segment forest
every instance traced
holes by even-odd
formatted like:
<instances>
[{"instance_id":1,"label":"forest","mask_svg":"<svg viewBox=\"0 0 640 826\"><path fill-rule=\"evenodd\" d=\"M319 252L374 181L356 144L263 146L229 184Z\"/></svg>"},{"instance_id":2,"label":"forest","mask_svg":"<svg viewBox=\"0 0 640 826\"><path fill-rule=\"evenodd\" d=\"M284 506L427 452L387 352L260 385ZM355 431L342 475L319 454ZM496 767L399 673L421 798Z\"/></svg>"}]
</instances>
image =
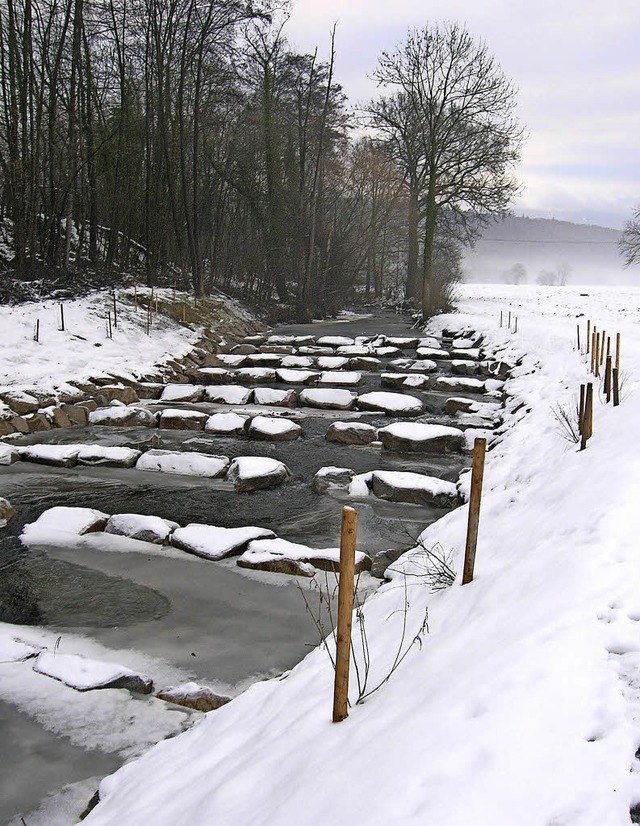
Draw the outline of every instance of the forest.
<instances>
[{"instance_id":1,"label":"forest","mask_svg":"<svg viewBox=\"0 0 640 826\"><path fill-rule=\"evenodd\" d=\"M520 131L510 115L514 91L481 45L456 24L412 34L398 52L382 55L377 77L384 93L360 112L352 110L334 74L335 30L328 61L293 51L286 40L286 7L276 0L255 3L231 0L5 0L0 11L0 268L21 280L48 277L132 279L150 286L175 284L201 297L216 289L299 320L333 313L355 294L366 300L412 301L429 313L447 308L450 286L460 274L461 245L472 241L483 221L504 212L518 187L510 172L518 156ZM473 67L466 78L462 69L452 82L451 67ZM423 104L425 81L429 89L428 107Z\"/></svg>"}]
</instances>

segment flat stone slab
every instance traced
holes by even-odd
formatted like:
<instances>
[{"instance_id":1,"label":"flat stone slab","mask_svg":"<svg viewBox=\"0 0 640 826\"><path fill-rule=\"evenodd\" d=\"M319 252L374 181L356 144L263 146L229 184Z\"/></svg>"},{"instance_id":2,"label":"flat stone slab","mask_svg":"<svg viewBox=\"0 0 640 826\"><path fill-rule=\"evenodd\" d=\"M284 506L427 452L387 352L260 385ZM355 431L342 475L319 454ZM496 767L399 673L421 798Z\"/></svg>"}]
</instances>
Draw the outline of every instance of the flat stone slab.
<instances>
[{"instance_id":1,"label":"flat stone slab","mask_svg":"<svg viewBox=\"0 0 640 826\"><path fill-rule=\"evenodd\" d=\"M380 376L382 386L398 389L404 388L409 389L428 389L430 382L429 377L423 374L417 373L413 374L399 373L385 373Z\"/></svg>"},{"instance_id":2,"label":"flat stone slab","mask_svg":"<svg viewBox=\"0 0 640 826\"><path fill-rule=\"evenodd\" d=\"M372 471L371 486L373 494L378 497L390 501L412 503L422 505L434 505L438 507L453 507L459 503L459 494L455 484L438 478L411 472L393 471L377 471Z\"/></svg>"},{"instance_id":3,"label":"flat stone slab","mask_svg":"<svg viewBox=\"0 0 640 826\"><path fill-rule=\"evenodd\" d=\"M76 460L79 465L92 466L118 467L129 468L134 466L141 455L141 451L132 448L112 446L90 445L80 445Z\"/></svg>"},{"instance_id":4,"label":"flat stone slab","mask_svg":"<svg viewBox=\"0 0 640 826\"><path fill-rule=\"evenodd\" d=\"M259 353L248 355L246 358L246 365L251 367L274 368L280 365L282 357L281 355L273 353L259 352Z\"/></svg>"},{"instance_id":5,"label":"flat stone slab","mask_svg":"<svg viewBox=\"0 0 640 826\"><path fill-rule=\"evenodd\" d=\"M298 402L298 397L296 392L291 389L287 390L283 390L272 388L255 388L253 400L256 405L269 405L292 408L296 407Z\"/></svg>"},{"instance_id":6,"label":"flat stone slab","mask_svg":"<svg viewBox=\"0 0 640 826\"><path fill-rule=\"evenodd\" d=\"M162 472L183 475L214 478L224 477L230 463L229 457L212 455L195 452L185 452L157 449L153 449L142 454L136 465L137 470Z\"/></svg>"},{"instance_id":7,"label":"flat stone slab","mask_svg":"<svg viewBox=\"0 0 640 826\"><path fill-rule=\"evenodd\" d=\"M478 364L476 361L464 359L452 359L450 363L451 372L455 375L471 376L478 372Z\"/></svg>"},{"instance_id":8,"label":"flat stone slab","mask_svg":"<svg viewBox=\"0 0 640 826\"><path fill-rule=\"evenodd\" d=\"M174 402L178 401L191 402L198 402L202 401L204 394L204 387L200 385L186 384L168 384L165 387L160 398L160 402Z\"/></svg>"},{"instance_id":9,"label":"flat stone slab","mask_svg":"<svg viewBox=\"0 0 640 826\"><path fill-rule=\"evenodd\" d=\"M171 544L176 547L200 557L211 560L217 560L242 553L253 539L270 538L276 536L272 531L264 528L252 526L233 528L228 528L192 523L183 528L176 529L171 536Z\"/></svg>"},{"instance_id":10,"label":"flat stone slab","mask_svg":"<svg viewBox=\"0 0 640 826\"><path fill-rule=\"evenodd\" d=\"M41 651L34 665L33 670L57 680L72 688L82 692L90 690L112 688L123 688L137 693L148 694L152 692L153 686L152 680L117 663L97 661L77 655L46 651Z\"/></svg>"},{"instance_id":11,"label":"flat stone slab","mask_svg":"<svg viewBox=\"0 0 640 826\"><path fill-rule=\"evenodd\" d=\"M164 429L191 430L202 431L208 419L208 414L199 411L175 409L166 409L161 412L159 419L159 428Z\"/></svg>"},{"instance_id":12,"label":"flat stone slab","mask_svg":"<svg viewBox=\"0 0 640 826\"><path fill-rule=\"evenodd\" d=\"M423 406L421 400L413 396L403 394L380 391L376 391L358 396L357 404L359 409L368 410L380 411L390 415L394 415L399 413L408 414L416 414L420 412Z\"/></svg>"},{"instance_id":13,"label":"flat stone slab","mask_svg":"<svg viewBox=\"0 0 640 826\"><path fill-rule=\"evenodd\" d=\"M319 379L319 385L326 385L353 386L361 385L363 378L362 373L354 371L340 371L336 370L322 373Z\"/></svg>"},{"instance_id":14,"label":"flat stone slab","mask_svg":"<svg viewBox=\"0 0 640 826\"><path fill-rule=\"evenodd\" d=\"M122 406L115 407L105 407L89 412L89 423L93 425L98 425L132 427L156 427L156 417L151 411L145 408L141 408Z\"/></svg>"},{"instance_id":15,"label":"flat stone slab","mask_svg":"<svg viewBox=\"0 0 640 826\"><path fill-rule=\"evenodd\" d=\"M104 529L105 533L123 536L133 539L160 545L168 544L171 532L179 527L178 523L155 516L129 513L111 515Z\"/></svg>"},{"instance_id":16,"label":"flat stone slab","mask_svg":"<svg viewBox=\"0 0 640 826\"><path fill-rule=\"evenodd\" d=\"M352 370L375 372L379 371L381 369L382 363L381 359L368 355L370 356L357 356L349 359L349 365Z\"/></svg>"},{"instance_id":17,"label":"flat stone slab","mask_svg":"<svg viewBox=\"0 0 640 826\"><path fill-rule=\"evenodd\" d=\"M317 339L316 343L320 346L327 346L336 348L342 346L349 346L354 345L355 341L353 337L339 336L334 336L326 335L328 336L323 336Z\"/></svg>"},{"instance_id":18,"label":"flat stone slab","mask_svg":"<svg viewBox=\"0 0 640 826\"><path fill-rule=\"evenodd\" d=\"M417 348L419 340L417 337L386 337L386 343L391 346L404 350Z\"/></svg>"},{"instance_id":19,"label":"flat stone slab","mask_svg":"<svg viewBox=\"0 0 640 826\"><path fill-rule=\"evenodd\" d=\"M426 373L431 373L438 369L435 361L427 359L419 359L411 362L411 364L406 368L409 372Z\"/></svg>"},{"instance_id":20,"label":"flat stone slab","mask_svg":"<svg viewBox=\"0 0 640 826\"><path fill-rule=\"evenodd\" d=\"M237 368L243 366L247 359L247 354L234 352L235 353L219 353L212 356L212 361L223 367L228 367ZM257 352L257 348L252 347L251 352Z\"/></svg>"},{"instance_id":21,"label":"flat stone slab","mask_svg":"<svg viewBox=\"0 0 640 826\"><path fill-rule=\"evenodd\" d=\"M275 487L291 479L293 475L284 463L268 457L249 456L238 457L232 461L228 471L227 478L234 486L237 492L248 492Z\"/></svg>"},{"instance_id":22,"label":"flat stone slab","mask_svg":"<svg viewBox=\"0 0 640 826\"><path fill-rule=\"evenodd\" d=\"M461 451L465 445L464 432L456 428L441 425L412 422L397 422L380 429L377 435L385 450L406 452L448 453Z\"/></svg>"},{"instance_id":23,"label":"flat stone slab","mask_svg":"<svg viewBox=\"0 0 640 826\"><path fill-rule=\"evenodd\" d=\"M205 431L208 432L228 436L239 436L244 435L247 421L249 421L249 417L242 416L234 412L222 412L213 414L208 419L205 426Z\"/></svg>"},{"instance_id":24,"label":"flat stone slab","mask_svg":"<svg viewBox=\"0 0 640 826\"><path fill-rule=\"evenodd\" d=\"M212 385L205 388L205 399L210 402L232 405L241 405L248 404L252 397L253 393L252 389L239 385Z\"/></svg>"},{"instance_id":25,"label":"flat stone slab","mask_svg":"<svg viewBox=\"0 0 640 826\"><path fill-rule=\"evenodd\" d=\"M196 378L205 385L225 385L231 383L233 379L233 372L227 369L212 367L204 367L198 369L195 374Z\"/></svg>"},{"instance_id":26,"label":"flat stone slab","mask_svg":"<svg viewBox=\"0 0 640 826\"><path fill-rule=\"evenodd\" d=\"M419 358L428 359L446 360L450 359L450 352L440 347L417 347L416 354Z\"/></svg>"},{"instance_id":27,"label":"flat stone slab","mask_svg":"<svg viewBox=\"0 0 640 826\"><path fill-rule=\"evenodd\" d=\"M263 416L255 416L251 421L247 431L248 436L254 439L270 441L291 441L300 437L302 430L300 425L287 419L283 418Z\"/></svg>"},{"instance_id":28,"label":"flat stone slab","mask_svg":"<svg viewBox=\"0 0 640 826\"><path fill-rule=\"evenodd\" d=\"M283 368L304 369L313 367L314 359L309 356L299 356L289 355L282 358L280 365Z\"/></svg>"},{"instance_id":29,"label":"flat stone slab","mask_svg":"<svg viewBox=\"0 0 640 826\"><path fill-rule=\"evenodd\" d=\"M109 515L98 510L90 508L76 507L56 506L43 512L35 522L25 525L24 534L28 539L33 539L37 533L46 536L53 531L60 531L80 535L88 533L102 531L108 521Z\"/></svg>"},{"instance_id":30,"label":"flat stone slab","mask_svg":"<svg viewBox=\"0 0 640 826\"><path fill-rule=\"evenodd\" d=\"M157 692L155 696L161 700L206 713L217 709L231 701L231 697L218 694L207 687L190 682L176 687L168 687Z\"/></svg>"},{"instance_id":31,"label":"flat stone slab","mask_svg":"<svg viewBox=\"0 0 640 826\"><path fill-rule=\"evenodd\" d=\"M472 359L476 360L480 359L481 354L481 350L478 348L472 348L464 349L458 348L460 349L452 349L451 354L452 358L463 359Z\"/></svg>"},{"instance_id":32,"label":"flat stone slab","mask_svg":"<svg viewBox=\"0 0 640 826\"><path fill-rule=\"evenodd\" d=\"M342 389L304 389L299 395L299 404L307 406L322 409L336 409L345 410L353 408L356 403L356 395L348 390Z\"/></svg>"},{"instance_id":33,"label":"flat stone slab","mask_svg":"<svg viewBox=\"0 0 640 826\"><path fill-rule=\"evenodd\" d=\"M329 441L349 445L367 445L377 439L377 429L373 426L365 423L357 422L333 422L327 431L325 438Z\"/></svg>"}]
</instances>

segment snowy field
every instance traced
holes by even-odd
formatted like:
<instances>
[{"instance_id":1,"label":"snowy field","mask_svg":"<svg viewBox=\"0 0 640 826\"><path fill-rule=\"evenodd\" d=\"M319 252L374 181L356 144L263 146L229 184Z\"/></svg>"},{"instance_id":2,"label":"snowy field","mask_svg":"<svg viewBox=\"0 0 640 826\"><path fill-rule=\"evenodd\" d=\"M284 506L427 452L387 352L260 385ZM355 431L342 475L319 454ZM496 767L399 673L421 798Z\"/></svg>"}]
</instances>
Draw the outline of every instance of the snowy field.
<instances>
[{"instance_id":1,"label":"snowy field","mask_svg":"<svg viewBox=\"0 0 640 826\"><path fill-rule=\"evenodd\" d=\"M475 582L460 586L467 506L452 511L425 531L422 544L451 552L458 577L452 587L435 592L424 582L424 554L418 549L395 564L393 580L372 595L355 627L357 660L362 663L362 629L371 658L366 691L381 686L359 705L357 680L352 670L352 705L347 721L331 724L333 670L327 652L318 647L284 679L258 682L229 704L209 714L183 735L162 742L100 783L101 804L84 821L91 826L125 824L250 826L436 824L440 826L619 826L630 823L630 809L640 801L640 766L634 755L640 744L640 509L640 456L634 442L640 411L640 288L470 286L461 287L460 314L439 317L428 327L435 335L442 329L474 330L485 335L485 346L516 366L505 388L522 406L513 404L487 455ZM586 356L576 348L576 324L580 324L584 343L587 319L611 335L621 333L622 404L607 405L596 387L593 434L585 452L566 440L553 411L557 404L572 409L580 384L590 380ZM63 353L27 380L40 382L77 375L80 368ZM406 625L405 643L418 634L427 616L428 630L387 681ZM20 383L19 367L7 363L12 344L3 337L4 384ZM161 348L165 352L184 351L186 343L168 330ZM28 824L62 824L50 810L27 818ZM517 333L499 325L500 311L516 318Z\"/></svg>"}]
</instances>

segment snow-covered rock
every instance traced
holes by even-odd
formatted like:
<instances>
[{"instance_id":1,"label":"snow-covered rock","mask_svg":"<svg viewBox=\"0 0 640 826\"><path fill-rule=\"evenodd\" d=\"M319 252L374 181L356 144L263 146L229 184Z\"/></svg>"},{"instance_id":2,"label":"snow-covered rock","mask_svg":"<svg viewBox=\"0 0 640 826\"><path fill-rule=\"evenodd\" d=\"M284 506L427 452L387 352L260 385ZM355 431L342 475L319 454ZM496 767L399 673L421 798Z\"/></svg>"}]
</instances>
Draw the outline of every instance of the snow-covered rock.
<instances>
[{"instance_id":1,"label":"snow-covered rock","mask_svg":"<svg viewBox=\"0 0 640 826\"><path fill-rule=\"evenodd\" d=\"M117 663L99 661L86 658L82 656L73 654L62 654L58 652L42 651L39 655L33 667L34 671L53 678L79 691L112 688L123 688L136 693L147 694L151 693L153 689L152 680L145 676Z\"/></svg>"},{"instance_id":2,"label":"snow-covered rock","mask_svg":"<svg viewBox=\"0 0 640 826\"><path fill-rule=\"evenodd\" d=\"M23 535L29 540L33 540L36 536L46 538L50 532L64 532L79 535L103 530L109 517L109 515L93 508L56 506L43 512L35 522L25 525Z\"/></svg>"},{"instance_id":3,"label":"snow-covered rock","mask_svg":"<svg viewBox=\"0 0 640 826\"><path fill-rule=\"evenodd\" d=\"M129 468L134 466L141 454L141 451L127 447L95 445L80 445L77 456L77 461L78 465L98 466L121 467Z\"/></svg>"},{"instance_id":4,"label":"snow-covered rock","mask_svg":"<svg viewBox=\"0 0 640 826\"><path fill-rule=\"evenodd\" d=\"M355 475L355 471L349 468L330 466L326 466L319 469L316 473L311 483L311 487L314 492L321 494L332 488L340 488L347 487Z\"/></svg>"},{"instance_id":5,"label":"snow-covered rock","mask_svg":"<svg viewBox=\"0 0 640 826\"><path fill-rule=\"evenodd\" d=\"M189 682L179 686L165 688L157 692L155 696L159 699L205 713L217 709L231 701L231 697L218 694L208 687Z\"/></svg>"},{"instance_id":6,"label":"snow-covered rock","mask_svg":"<svg viewBox=\"0 0 640 826\"><path fill-rule=\"evenodd\" d=\"M429 377L423 374L417 373L413 374L397 373L385 373L380 376L382 386L397 389L405 388L410 389L428 389L430 380Z\"/></svg>"},{"instance_id":7,"label":"snow-covered rock","mask_svg":"<svg viewBox=\"0 0 640 826\"><path fill-rule=\"evenodd\" d=\"M370 355L368 356L356 356L349 359L349 367L353 370L375 372L381 368L382 362L380 359Z\"/></svg>"},{"instance_id":8,"label":"snow-covered rock","mask_svg":"<svg viewBox=\"0 0 640 826\"><path fill-rule=\"evenodd\" d=\"M197 370L195 374L198 381L207 386L214 385L225 385L231 383L233 378L233 374L230 370L218 367L202 367ZM205 397L206 395L206 386L205 388Z\"/></svg>"},{"instance_id":9,"label":"snow-covered rock","mask_svg":"<svg viewBox=\"0 0 640 826\"><path fill-rule=\"evenodd\" d=\"M386 338L386 343L391 346L397 348L404 350L417 348L419 340L417 337L398 337L390 336Z\"/></svg>"},{"instance_id":10,"label":"snow-covered rock","mask_svg":"<svg viewBox=\"0 0 640 826\"><path fill-rule=\"evenodd\" d=\"M280 364L281 368L291 368L298 369L302 368L305 369L313 366L313 358L309 356L297 356L290 355L283 357Z\"/></svg>"},{"instance_id":11,"label":"snow-covered rock","mask_svg":"<svg viewBox=\"0 0 640 826\"><path fill-rule=\"evenodd\" d=\"M326 385L355 386L362 384L363 379L362 373L354 371L339 371L335 370L322 373L319 379L319 385Z\"/></svg>"},{"instance_id":12,"label":"snow-covered rock","mask_svg":"<svg viewBox=\"0 0 640 826\"><path fill-rule=\"evenodd\" d=\"M198 402L202 401L204 393L204 389L202 385L184 384L168 384L165 387L160 398L160 402Z\"/></svg>"},{"instance_id":13,"label":"snow-covered rock","mask_svg":"<svg viewBox=\"0 0 640 826\"><path fill-rule=\"evenodd\" d=\"M300 384L307 385L316 383L319 377L319 373L314 371L299 369L285 369L281 368L276 371L277 379L279 382L287 384Z\"/></svg>"},{"instance_id":14,"label":"snow-covered rock","mask_svg":"<svg viewBox=\"0 0 640 826\"><path fill-rule=\"evenodd\" d=\"M425 373L431 373L438 369L435 361L427 359L417 359L410 364L406 369L410 372Z\"/></svg>"},{"instance_id":15,"label":"snow-covered rock","mask_svg":"<svg viewBox=\"0 0 640 826\"><path fill-rule=\"evenodd\" d=\"M176 529L171 536L171 544L180 549L209 560L218 560L242 553L250 541L261 538L270 538L276 536L271 530L259 527L252 526L229 528L193 523L183 528Z\"/></svg>"},{"instance_id":16,"label":"snow-covered rock","mask_svg":"<svg viewBox=\"0 0 640 826\"><path fill-rule=\"evenodd\" d=\"M462 390L470 392L481 393L485 393L485 381L471 377L462 376L456 377L441 377L436 378L435 385L435 389L450 391Z\"/></svg>"},{"instance_id":17,"label":"snow-covered rock","mask_svg":"<svg viewBox=\"0 0 640 826\"><path fill-rule=\"evenodd\" d=\"M228 436L240 436L245 434L245 426L249 418L230 411L212 414L208 419L205 425L205 431L208 432Z\"/></svg>"},{"instance_id":18,"label":"snow-covered rock","mask_svg":"<svg viewBox=\"0 0 640 826\"><path fill-rule=\"evenodd\" d=\"M371 488L375 496L391 501L413 503L421 505L434 505L438 507L452 507L458 504L459 500L456 484L434 477L412 472L394 471L381 471L377 470L372 472Z\"/></svg>"},{"instance_id":19,"label":"snow-covered rock","mask_svg":"<svg viewBox=\"0 0 640 826\"><path fill-rule=\"evenodd\" d=\"M240 385L211 385L205 388L205 397L207 401L217 403L233 405L243 405L249 403L253 394L253 390Z\"/></svg>"},{"instance_id":20,"label":"snow-covered rock","mask_svg":"<svg viewBox=\"0 0 640 826\"><path fill-rule=\"evenodd\" d=\"M156 423L155 415L149 410L145 408L133 407L128 407L105 407L89 412L89 422L93 425L98 425L132 427L134 426L155 427Z\"/></svg>"},{"instance_id":21,"label":"snow-covered rock","mask_svg":"<svg viewBox=\"0 0 640 826\"><path fill-rule=\"evenodd\" d=\"M251 421L247 432L249 437L254 439L272 441L289 441L297 439L302 434L302 429L300 425L285 418L262 416L255 416Z\"/></svg>"},{"instance_id":22,"label":"snow-covered rock","mask_svg":"<svg viewBox=\"0 0 640 826\"><path fill-rule=\"evenodd\" d=\"M260 405L269 405L292 408L297 406L298 398L297 393L293 390L283 390L272 388L254 388L254 403Z\"/></svg>"},{"instance_id":23,"label":"snow-covered rock","mask_svg":"<svg viewBox=\"0 0 640 826\"><path fill-rule=\"evenodd\" d=\"M304 389L299 395L299 401L301 405L322 409L336 409L345 410L353 408L356 402L356 395L348 390L340 389Z\"/></svg>"},{"instance_id":24,"label":"snow-covered rock","mask_svg":"<svg viewBox=\"0 0 640 826\"><path fill-rule=\"evenodd\" d=\"M154 471L202 477L219 478L225 475L230 462L229 457L212 455L195 452L185 452L157 449L152 449L143 454L136 464L136 470Z\"/></svg>"},{"instance_id":25,"label":"snow-covered rock","mask_svg":"<svg viewBox=\"0 0 640 826\"><path fill-rule=\"evenodd\" d=\"M34 657L38 655L42 649L15 637L4 634L0 634L0 663L21 662Z\"/></svg>"},{"instance_id":26,"label":"snow-covered rock","mask_svg":"<svg viewBox=\"0 0 640 826\"><path fill-rule=\"evenodd\" d=\"M450 359L450 353L445 349L438 347L419 347L416 351L417 356L422 359L429 359L446 360Z\"/></svg>"},{"instance_id":27,"label":"snow-covered rock","mask_svg":"<svg viewBox=\"0 0 640 826\"><path fill-rule=\"evenodd\" d=\"M67 468L75 466L80 446L76 445L38 444L18 448L21 458L26 461L42 464Z\"/></svg>"},{"instance_id":28,"label":"snow-covered rock","mask_svg":"<svg viewBox=\"0 0 640 826\"><path fill-rule=\"evenodd\" d=\"M390 415L401 413L406 414L418 414L422 409L422 402L417 398L413 396L403 394L380 391L375 391L358 396L357 403L359 409L368 410L380 411Z\"/></svg>"},{"instance_id":29,"label":"snow-covered rock","mask_svg":"<svg viewBox=\"0 0 640 826\"><path fill-rule=\"evenodd\" d=\"M246 364L252 367L273 368L279 366L281 361L281 356L277 354L273 353L260 352L255 354L248 355L246 359Z\"/></svg>"},{"instance_id":30,"label":"snow-covered rock","mask_svg":"<svg viewBox=\"0 0 640 826\"><path fill-rule=\"evenodd\" d=\"M0 497L0 528L5 527L10 519L15 515L15 511L9 500L3 497Z\"/></svg>"},{"instance_id":31,"label":"snow-covered rock","mask_svg":"<svg viewBox=\"0 0 640 826\"><path fill-rule=\"evenodd\" d=\"M20 455L17 449L9 445L0 443L0 465L9 465L20 460Z\"/></svg>"},{"instance_id":32,"label":"snow-covered rock","mask_svg":"<svg viewBox=\"0 0 640 826\"><path fill-rule=\"evenodd\" d=\"M160 545L168 544L171 532L179 527L178 523L155 516L126 513L124 514L115 514L110 517L104 529L105 533L119 535L142 541Z\"/></svg>"},{"instance_id":33,"label":"snow-covered rock","mask_svg":"<svg viewBox=\"0 0 640 826\"><path fill-rule=\"evenodd\" d=\"M317 344L320 346L327 346L336 348L342 346L349 346L354 345L354 338L343 336L336 336L326 335L328 336L323 336L317 339Z\"/></svg>"},{"instance_id":34,"label":"snow-covered rock","mask_svg":"<svg viewBox=\"0 0 640 826\"><path fill-rule=\"evenodd\" d=\"M324 371L327 370L339 370L349 365L349 358L338 356L322 356L317 358L317 364L318 368Z\"/></svg>"},{"instance_id":35,"label":"snow-covered rock","mask_svg":"<svg viewBox=\"0 0 640 826\"><path fill-rule=\"evenodd\" d=\"M162 410L159 419L159 428L164 429L193 430L199 431L203 429L208 418L208 413L185 409L167 409Z\"/></svg>"},{"instance_id":36,"label":"snow-covered rock","mask_svg":"<svg viewBox=\"0 0 640 826\"><path fill-rule=\"evenodd\" d=\"M238 457L232 461L228 471L227 478L231 481L238 492L247 492L270 488L281 484L292 479L292 474L285 464L277 460L266 457L250 456Z\"/></svg>"},{"instance_id":37,"label":"snow-covered rock","mask_svg":"<svg viewBox=\"0 0 640 826\"><path fill-rule=\"evenodd\" d=\"M386 450L405 452L419 452L440 453L459 452L464 448L464 435L462 431L456 428L441 425L412 422L396 422L378 430L378 437Z\"/></svg>"},{"instance_id":38,"label":"snow-covered rock","mask_svg":"<svg viewBox=\"0 0 640 826\"><path fill-rule=\"evenodd\" d=\"M454 375L472 376L478 372L478 365L476 361L465 359L459 359L455 358L450 361L451 371Z\"/></svg>"},{"instance_id":39,"label":"snow-covered rock","mask_svg":"<svg viewBox=\"0 0 640 826\"><path fill-rule=\"evenodd\" d=\"M350 422L333 422L328 429L325 437L328 441L351 445L366 445L376 440L377 436L377 430L374 426L361 422L354 421Z\"/></svg>"},{"instance_id":40,"label":"snow-covered rock","mask_svg":"<svg viewBox=\"0 0 640 826\"><path fill-rule=\"evenodd\" d=\"M273 368L259 367L244 367L237 370L236 374L239 380L251 384L271 383L276 381L276 372Z\"/></svg>"}]
</instances>

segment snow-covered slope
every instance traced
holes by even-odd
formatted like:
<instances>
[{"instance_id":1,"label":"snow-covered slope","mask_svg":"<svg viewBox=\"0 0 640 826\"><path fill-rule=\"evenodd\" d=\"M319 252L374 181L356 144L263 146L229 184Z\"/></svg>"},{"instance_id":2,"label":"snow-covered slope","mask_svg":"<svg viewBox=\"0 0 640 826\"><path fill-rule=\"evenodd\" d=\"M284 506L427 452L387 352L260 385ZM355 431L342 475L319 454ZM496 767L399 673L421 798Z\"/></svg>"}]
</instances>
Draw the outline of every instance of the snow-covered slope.
<instances>
[{"instance_id":1,"label":"snow-covered slope","mask_svg":"<svg viewBox=\"0 0 640 826\"><path fill-rule=\"evenodd\" d=\"M332 670L326 651L317 648L284 679L259 683L179 737L163 742L101 783L101 802L86 820L91 826L138 823L241 826L437 824L441 826L621 826L630 822L629 808L640 800L640 780L635 753L640 741L640 560L637 545L640 532L640 455L634 445L640 413L640 290L465 286L460 315L439 317L429 329L474 329L509 361L523 360L507 383L507 393L525 403L507 422L487 458L475 582L433 593L422 579L424 559L419 551L395 564L398 574L369 600L364 611L371 660L370 689L388 674L397 652L408 602L406 640L417 634L428 611L428 631L387 682L339 724L331 724ZM623 403L615 409L596 394L593 437L583 453L564 439L551 407L573 405L579 384L588 380L586 360L575 348L577 322L585 333L587 317L601 329L622 334ZM460 572L468 508L461 507L430 527L423 535L424 545L451 551ZM499 326L500 310L519 316L517 334ZM352 673L352 698L358 693Z\"/></svg>"}]
</instances>

